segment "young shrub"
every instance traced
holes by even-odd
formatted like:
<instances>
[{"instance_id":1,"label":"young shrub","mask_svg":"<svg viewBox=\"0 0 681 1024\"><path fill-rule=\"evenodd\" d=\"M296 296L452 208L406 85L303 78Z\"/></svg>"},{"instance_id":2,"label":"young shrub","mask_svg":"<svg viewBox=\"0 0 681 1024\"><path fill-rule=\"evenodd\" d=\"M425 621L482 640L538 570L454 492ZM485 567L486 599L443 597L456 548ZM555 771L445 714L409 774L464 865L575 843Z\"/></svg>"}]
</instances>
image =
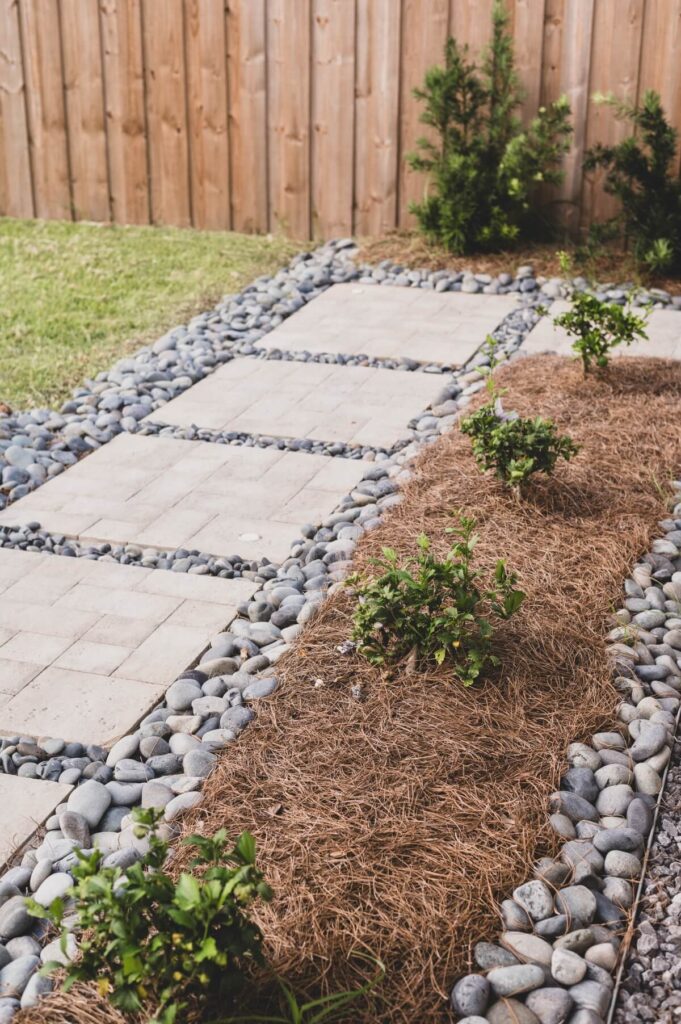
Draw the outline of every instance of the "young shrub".
<instances>
[{"instance_id":1,"label":"young shrub","mask_svg":"<svg viewBox=\"0 0 681 1024\"><path fill-rule=\"evenodd\" d=\"M584 165L586 171L605 168L604 190L621 202L621 211L614 223L623 227L625 237L631 241L635 258L653 272L681 272L681 177L676 169L678 132L668 123L658 93L646 90L639 108L618 101L612 96L596 97L614 108L618 116L630 122L636 134L613 146L597 145L588 151Z\"/></svg>"},{"instance_id":2,"label":"young shrub","mask_svg":"<svg viewBox=\"0 0 681 1024\"><path fill-rule=\"evenodd\" d=\"M138 837L148 839L149 851L135 864L125 869L102 866L101 851L79 856L80 862L73 870L75 882L71 895L75 901L76 929L82 936L79 943L80 956L67 964L67 989L77 981L94 981L115 1007L127 1013L138 1013L146 1005L156 1006L154 1024L173 1024L184 1019L183 1011L191 994L222 999L228 1007L241 988L243 970L248 962L262 962L260 930L248 918L249 905L258 898L269 901L271 893L255 863L255 840L244 831L233 848L229 850L224 829L209 839L194 835L184 842L196 850L190 872L182 873L176 882L163 868L169 846L154 833L159 811L138 809L134 812ZM60 898L47 909L34 902L29 908L35 916L47 918L62 930L62 950L66 952L65 918L72 909ZM62 967L57 963L50 963L48 969Z\"/></svg>"},{"instance_id":3,"label":"young shrub","mask_svg":"<svg viewBox=\"0 0 681 1024\"><path fill-rule=\"evenodd\" d=\"M568 312L559 315L553 319L554 324L563 327L575 339L571 346L581 359L585 375L591 371L594 365L600 369L606 367L609 361L609 351L621 344L630 344L637 339L646 340L647 336L645 329L646 319L614 303L606 303L585 292L574 292L571 299L572 307Z\"/></svg>"},{"instance_id":4,"label":"young shrub","mask_svg":"<svg viewBox=\"0 0 681 1024\"><path fill-rule=\"evenodd\" d=\"M417 557L401 560L393 549L383 548L382 559L374 560L379 575L369 579L355 576L348 580L360 598L354 616L353 639L359 652L375 665L398 662L407 657L412 664L443 663L449 656L457 676L466 687L472 685L486 666L498 663L491 646L495 619L508 619L520 606L525 595L515 587L518 578L506 569L503 559L496 562L493 586L485 589L480 582L481 572L471 565L476 541L473 518L461 516L459 526L447 530L455 539L443 560L433 554L428 536L419 536Z\"/></svg>"},{"instance_id":5,"label":"young shrub","mask_svg":"<svg viewBox=\"0 0 681 1024\"><path fill-rule=\"evenodd\" d=\"M432 129L437 141L422 138L417 141L418 152L408 155L409 166L430 176L424 200L411 206L425 234L457 254L507 247L521 237L536 233L537 217L536 202L529 216L538 185L560 182L559 161L567 150L572 129L569 123L570 108L565 97L542 109L525 131L515 114L522 97L514 64L513 45L503 0L494 0L492 42L480 67L468 60L467 50L460 48L452 37L446 43L443 67L435 66L426 73L423 87L413 93L425 106L420 120Z\"/></svg>"},{"instance_id":6,"label":"young shrub","mask_svg":"<svg viewBox=\"0 0 681 1024\"><path fill-rule=\"evenodd\" d=\"M500 399L483 406L461 422L461 432L471 437L473 452L482 472L492 470L499 479L519 492L531 475L538 473L552 474L559 458L569 461L579 449L569 436L559 434L553 421L539 417L522 418L516 413L504 413Z\"/></svg>"}]
</instances>

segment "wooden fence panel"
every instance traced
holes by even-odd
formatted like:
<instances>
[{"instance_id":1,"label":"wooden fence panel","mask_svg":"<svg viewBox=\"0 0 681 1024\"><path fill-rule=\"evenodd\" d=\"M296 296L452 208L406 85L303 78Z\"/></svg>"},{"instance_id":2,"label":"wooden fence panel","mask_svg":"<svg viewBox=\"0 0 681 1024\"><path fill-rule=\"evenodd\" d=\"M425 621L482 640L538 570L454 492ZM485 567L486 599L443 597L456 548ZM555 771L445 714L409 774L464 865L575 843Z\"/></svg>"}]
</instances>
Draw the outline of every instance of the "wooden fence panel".
<instances>
[{"instance_id":1,"label":"wooden fence panel","mask_svg":"<svg viewBox=\"0 0 681 1024\"><path fill-rule=\"evenodd\" d=\"M227 49L229 105L229 130L232 223L236 231L261 232L268 230L267 113L266 16L265 0L251 0L245 5L242 0L227 0Z\"/></svg>"},{"instance_id":2,"label":"wooden fence panel","mask_svg":"<svg viewBox=\"0 0 681 1024\"><path fill-rule=\"evenodd\" d=\"M354 183L353 178L355 52L355 4L352 0L313 0L312 43L312 107L311 116L312 132L311 145L312 229L314 238L343 236L352 233Z\"/></svg>"},{"instance_id":3,"label":"wooden fence panel","mask_svg":"<svg viewBox=\"0 0 681 1024\"><path fill-rule=\"evenodd\" d=\"M494 0L450 0L450 8L449 31L461 45L468 45L470 58L479 59L483 53L490 40L492 32L491 19Z\"/></svg>"},{"instance_id":4,"label":"wooden fence panel","mask_svg":"<svg viewBox=\"0 0 681 1024\"><path fill-rule=\"evenodd\" d=\"M355 120L355 231L358 235L375 235L395 227L397 223L397 189L399 162L399 85L400 63L400 8L393 0L357 0L357 62Z\"/></svg>"},{"instance_id":5,"label":"wooden fence panel","mask_svg":"<svg viewBox=\"0 0 681 1024\"><path fill-rule=\"evenodd\" d=\"M579 223L579 204L582 180L582 163L585 151L586 131L586 119L589 97L589 76L595 0L568 0L564 8L563 17L560 87L560 92L566 95L571 107L574 130L571 149L564 159L564 180L560 188L560 196L564 203L563 212L563 221L568 231L574 231Z\"/></svg>"},{"instance_id":6,"label":"wooden fence panel","mask_svg":"<svg viewBox=\"0 0 681 1024\"><path fill-rule=\"evenodd\" d=\"M73 216L78 220L109 221L110 215L107 145L104 117L103 74L98 5L97 0L61 0L62 51L63 55L65 99L68 130L69 162L73 203Z\"/></svg>"},{"instance_id":7,"label":"wooden fence panel","mask_svg":"<svg viewBox=\"0 0 681 1024\"><path fill-rule=\"evenodd\" d=\"M309 238L311 233L310 212L310 67L311 35L310 0L268 0L267 36L270 210L270 230L282 232L300 238Z\"/></svg>"},{"instance_id":8,"label":"wooden fence panel","mask_svg":"<svg viewBox=\"0 0 681 1024\"><path fill-rule=\"evenodd\" d=\"M617 118L611 107L594 101L594 95L612 92L621 100L636 102L641 51L644 0L597 0L593 32L593 51L599 57L591 63L586 131L586 149L599 142L611 145L620 141L630 132L625 122ZM599 170L584 178L582 194L582 221L587 223L612 217L618 205L602 188L604 173Z\"/></svg>"},{"instance_id":9,"label":"wooden fence panel","mask_svg":"<svg viewBox=\"0 0 681 1024\"><path fill-rule=\"evenodd\" d=\"M72 219L72 213L63 86L63 74L61 56L61 33L58 0L33 0L20 4L21 25L32 176L36 215L43 218Z\"/></svg>"},{"instance_id":10,"label":"wooden fence panel","mask_svg":"<svg viewBox=\"0 0 681 1024\"><path fill-rule=\"evenodd\" d=\"M227 120L227 80L224 0L185 0L185 20L188 90L189 145L193 225L200 228L228 228L230 224L230 209L229 162Z\"/></svg>"},{"instance_id":11,"label":"wooden fence panel","mask_svg":"<svg viewBox=\"0 0 681 1024\"><path fill-rule=\"evenodd\" d=\"M432 66L443 62L443 53L449 29L449 0L405 0L403 9L401 94L400 109L400 131L399 222L401 227L412 227L417 220L409 211L409 204L422 198L424 189L424 179L422 175L411 170L406 161L406 155L415 150L417 138L424 136L428 137L433 134L419 121L423 105L413 98L413 88L422 85L426 71Z\"/></svg>"},{"instance_id":12,"label":"wooden fence panel","mask_svg":"<svg viewBox=\"0 0 681 1024\"><path fill-rule=\"evenodd\" d=\"M184 52L183 0L142 0L145 71L146 107L150 172L151 211L153 223L185 226L191 225L191 209L187 120L186 71Z\"/></svg>"},{"instance_id":13,"label":"wooden fence panel","mask_svg":"<svg viewBox=\"0 0 681 1024\"><path fill-rule=\"evenodd\" d=\"M540 102L543 55L545 12L545 0L515 0L512 11L514 44L517 70L522 83L524 94L519 113L525 125L536 115Z\"/></svg>"},{"instance_id":14,"label":"wooden fence panel","mask_svg":"<svg viewBox=\"0 0 681 1024\"><path fill-rule=\"evenodd\" d=\"M117 223L145 224L150 221L149 182L142 32L140 0L100 0L100 10L108 157L112 218Z\"/></svg>"},{"instance_id":15,"label":"wooden fence panel","mask_svg":"<svg viewBox=\"0 0 681 1024\"><path fill-rule=\"evenodd\" d=\"M681 129L681 0L647 0L644 13L643 42L639 83L639 100L646 89L655 89L661 96L662 102L677 129ZM677 155L677 172L681 166L681 151Z\"/></svg>"},{"instance_id":16,"label":"wooden fence panel","mask_svg":"<svg viewBox=\"0 0 681 1024\"><path fill-rule=\"evenodd\" d=\"M17 0L0 0L0 212L15 217L30 217L34 215L27 121L24 88L24 77Z\"/></svg>"},{"instance_id":17,"label":"wooden fence panel","mask_svg":"<svg viewBox=\"0 0 681 1024\"><path fill-rule=\"evenodd\" d=\"M422 196L426 179L408 168L405 159L425 129L418 121L423 107L411 95L430 65L442 60L445 40L452 33L476 60L490 40L493 0L0 0L0 215L166 224L249 231L279 230L301 239L374 234L414 224L408 205ZM614 143L627 136L631 127L593 99L594 92L613 92L619 99L635 101L650 87L659 91L671 123L681 131L681 0L506 0L524 98L520 113L526 124L539 107L566 92L573 110L574 140L564 164L565 181L551 196L563 201L564 224L571 233L613 213L617 205L603 193L603 174L584 179L582 164L585 151L597 142Z\"/></svg>"}]
</instances>

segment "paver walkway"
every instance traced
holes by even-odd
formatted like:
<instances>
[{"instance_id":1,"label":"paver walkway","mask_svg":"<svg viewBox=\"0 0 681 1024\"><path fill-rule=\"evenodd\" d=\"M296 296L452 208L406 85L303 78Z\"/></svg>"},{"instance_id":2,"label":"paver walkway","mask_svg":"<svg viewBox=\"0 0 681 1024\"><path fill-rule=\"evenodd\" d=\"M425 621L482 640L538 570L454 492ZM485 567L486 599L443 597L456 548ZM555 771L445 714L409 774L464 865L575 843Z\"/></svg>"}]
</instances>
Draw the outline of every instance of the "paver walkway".
<instances>
[{"instance_id":1,"label":"paver walkway","mask_svg":"<svg viewBox=\"0 0 681 1024\"><path fill-rule=\"evenodd\" d=\"M0 732L45 736L108 745L127 731L161 697L170 682L202 653L210 639L233 619L238 604L252 595L256 585L245 579L229 580L158 571L119 564L0 549Z\"/></svg>"},{"instance_id":2,"label":"paver walkway","mask_svg":"<svg viewBox=\"0 0 681 1024\"><path fill-rule=\"evenodd\" d=\"M199 658L211 638L230 624L239 603L251 596L256 586L245 579L233 580L0 549L0 733L108 745L128 731L156 704L172 680ZM90 541L137 544L157 548L196 548L211 554L284 561L303 523L322 521L363 477L366 467L361 461L267 448L239 447L161 437L124 434L0 513L0 524L39 522L45 529ZM385 369L238 357L150 417L159 422L211 429L389 447L402 437L409 420L430 405L441 390L442 376ZM517 303L517 296L476 296L411 289L335 285L263 338L263 347L402 359L462 366ZM7 858L68 795L69 786L0 774L0 861Z\"/></svg>"},{"instance_id":3,"label":"paver walkway","mask_svg":"<svg viewBox=\"0 0 681 1024\"><path fill-rule=\"evenodd\" d=\"M299 536L299 528L305 521L321 521L364 475L367 466L361 462L269 448L233 447L203 442L123 434L0 514L0 523L16 522L19 508L24 519L39 519L44 528L89 541L132 543L166 549L185 547L223 556L238 553L249 558L265 557L280 562L287 557L291 543Z\"/></svg>"},{"instance_id":4,"label":"paver walkway","mask_svg":"<svg viewBox=\"0 0 681 1024\"><path fill-rule=\"evenodd\" d=\"M651 313L646 330L649 339L642 341L637 341L628 346L622 345L612 350L612 356L644 356L671 359L681 359L681 314L675 311L665 310L655 310ZM522 352L529 355L550 352L562 355L573 356L570 337L564 329L553 325L552 318L570 310L570 302L563 300L557 300L550 305L548 316L542 318L530 332L523 345Z\"/></svg>"},{"instance_id":5,"label":"paver walkway","mask_svg":"<svg viewBox=\"0 0 681 1024\"><path fill-rule=\"evenodd\" d=\"M0 870L4 869L14 852L26 842L53 812L55 807L66 800L72 789L70 785L5 775L0 775Z\"/></svg>"},{"instance_id":6,"label":"paver walkway","mask_svg":"<svg viewBox=\"0 0 681 1024\"><path fill-rule=\"evenodd\" d=\"M450 292L439 293L420 289L352 284L334 285L271 332L259 343L267 348L294 351L359 354L380 358L404 358L461 367L478 349L485 339L518 304L517 295L491 296Z\"/></svg>"},{"instance_id":7,"label":"paver walkway","mask_svg":"<svg viewBox=\"0 0 681 1024\"><path fill-rule=\"evenodd\" d=\"M213 430L265 434L288 438L303 437L321 441L341 441L351 444L390 447L404 435L407 422L429 405L439 392L442 383L430 374L397 372L391 370L301 362L265 361L254 358L241 358L228 363L145 419L181 426L199 426Z\"/></svg>"}]
</instances>

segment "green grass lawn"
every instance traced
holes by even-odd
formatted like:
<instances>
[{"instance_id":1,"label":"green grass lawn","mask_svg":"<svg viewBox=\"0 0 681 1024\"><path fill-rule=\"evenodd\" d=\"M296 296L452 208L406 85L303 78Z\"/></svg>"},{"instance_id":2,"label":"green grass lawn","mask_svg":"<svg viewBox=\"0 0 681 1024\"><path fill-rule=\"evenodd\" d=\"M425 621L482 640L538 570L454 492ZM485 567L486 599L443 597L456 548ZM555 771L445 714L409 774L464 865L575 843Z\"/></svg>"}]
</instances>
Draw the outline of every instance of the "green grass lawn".
<instances>
[{"instance_id":1,"label":"green grass lawn","mask_svg":"<svg viewBox=\"0 0 681 1024\"><path fill-rule=\"evenodd\" d=\"M258 275L278 269L301 247L285 239L167 228L103 226L88 224L0 219L0 400L17 409L59 405L83 379L109 367L116 359L217 301L223 294L237 291Z\"/></svg>"}]
</instances>

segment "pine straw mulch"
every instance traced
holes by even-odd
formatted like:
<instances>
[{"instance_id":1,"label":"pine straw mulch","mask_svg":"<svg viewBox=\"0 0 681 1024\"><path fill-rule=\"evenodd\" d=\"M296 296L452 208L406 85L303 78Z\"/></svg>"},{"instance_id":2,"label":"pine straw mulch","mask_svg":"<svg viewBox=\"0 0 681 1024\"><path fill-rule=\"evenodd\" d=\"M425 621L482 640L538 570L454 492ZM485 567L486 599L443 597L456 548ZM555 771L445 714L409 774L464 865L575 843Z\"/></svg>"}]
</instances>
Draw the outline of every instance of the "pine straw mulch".
<instances>
[{"instance_id":1,"label":"pine straw mulch","mask_svg":"<svg viewBox=\"0 0 681 1024\"><path fill-rule=\"evenodd\" d=\"M558 782L568 744L612 723L616 701L602 639L625 576L647 545L667 507L666 481L678 470L681 366L654 360L617 359L603 378L585 379L572 361L548 356L520 359L499 372L509 410L550 416L583 447L579 456L550 480L538 481L521 504L475 467L468 440L455 430L421 455L403 501L357 548L360 568L386 544L412 555L417 534L424 530L443 553L451 512L461 509L478 520L478 561L489 569L500 555L518 572L527 597L519 614L499 629L495 641L503 667L470 690L458 685L448 666L422 673L383 675L356 656L341 656L336 648L350 634L352 601L346 593L335 594L301 636L296 650L279 664L281 686L275 698L260 704L258 720L226 754L206 786L205 801L185 826L185 832L251 829L258 842L258 860L275 892L274 903L257 911L273 966L297 991L312 994L358 984L357 966L348 960L353 950L367 950L386 962L387 974L375 997L350 1006L344 1021L426 1024L447 1019L444 1000L455 974L469 966L472 943L497 933L496 903L526 878L533 858L556 849L547 825L546 797ZM70 1015L59 1017L52 998L16 1019L23 1024L121 1022L115 1017L85 1018L72 1004ZM361 683L363 700L351 697L351 685ZM263 1001L241 1012L263 1012ZM265 982L252 986L261 994L269 989Z\"/></svg>"},{"instance_id":2,"label":"pine straw mulch","mask_svg":"<svg viewBox=\"0 0 681 1024\"><path fill-rule=\"evenodd\" d=\"M611 282L622 283L628 281L644 286L662 288L673 294L681 293L681 281L678 277L650 274L637 264L632 254L614 243L604 244L587 258L584 249L567 240L530 244L504 252L463 256L454 255L442 246L428 241L418 231L396 230L379 237L361 240L357 261L375 265L386 259L410 268L418 267L433 270L469 271L494 275L512 271L523 265L531 265L535 274L547 277L563 277L557 251L566 250L573 256L574 273L600 283Z\"/></svg>"}]
</instances>

